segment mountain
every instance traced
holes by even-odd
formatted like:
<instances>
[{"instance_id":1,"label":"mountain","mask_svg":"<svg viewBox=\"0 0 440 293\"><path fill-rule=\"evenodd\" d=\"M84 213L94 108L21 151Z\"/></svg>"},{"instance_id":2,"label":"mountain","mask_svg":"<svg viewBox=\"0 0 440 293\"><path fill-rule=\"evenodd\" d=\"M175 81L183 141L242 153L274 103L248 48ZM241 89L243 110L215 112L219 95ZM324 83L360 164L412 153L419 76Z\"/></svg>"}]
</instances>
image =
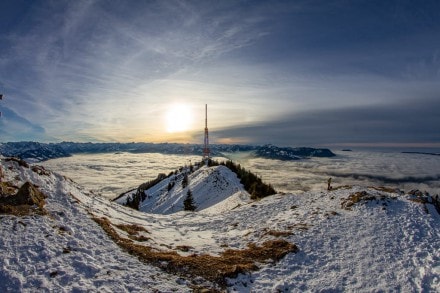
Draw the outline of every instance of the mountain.
<instances>
[{"instance_id":1,"label":"mountain","mask_svg":"<svg viewBox=\"0 0 440 293\"><path fill-rule=\"evenodd\" d=\"M73 154L86 153L125 152L140 153L154 153L173 154L196 155L202 154L204 145L196 144L166 143L80 143L69 142L53 143L22 142L9 142L0 144L0 154L7 156L12 156L31 161L43 161L49 159L68 156ZM211 156L221 156L225 153L242 152L253 152L254 155L265 158L285 160L295 160L310 157L329 157L336 156L328 149L300 148L282 148L271 145L261 146L212 144L210 147Z\"/></svg>"},{"instance_id":2,"label":"mountain","mask_svg":"<svg viewBox=\"0 0 440 293\"><path fill-rule=\"evenodd\" d=\"M34 142L9 142L0 144L0 152L3 156L12 157L16 157L30 161L35 162L51 159L70 156L70 153L65 151L60 145L56 144L50 144Z\"/></svg>"},{"instance_id":3,"label":"mountain","mask_svg":"<svg viewBox=\"0 0 440 293\"><path fill-rule=\"evenodd\" d=\"M143 191L144 196L139 205L139 210L144 212L162 214L169 214L184 210L184 201L188 195L188 191L191 192L196 208L196 212L210 208L211 211L221 212L251 201L250 196L246 191L235 173L225 166L220 166L211 167L203 166L196 168L195 172L190 172L188 167L184 168L169 176ZM133 190L115 199L120 204L126 204L135 194L138 190Z\"/></svg>"},{"instance_id":4,"label":"mountain","mask_svg":"<svg viewBox=\"0 0 440 293\"><path fill-rule=\"evenodd\" d=\"M336 155L328 149L319 149L303 147L297 148L284 147L284 148L271 145L264 145L266 146L261 146L257 148L255 152L256 156L270 159L287 160L298 160L310 157L333 157Z\"/></svg>"},{"instance_id":5,"label":"mountain","mask_svg":"<svg viewBox=\"0 0 440 293\"><path fill-rule=\"evenodd\" d=\"M196 212L181 211L171 214L156 214L133 210L88 191L67 178L35 165L30 166L16 159L1 158L0 213L0 292L34 291L183 292L222 290L233 292L426 292L440 292L440 227L439 202L428 194L417 191L406 192L382 187L336 186L331 191L313 192L302 194L279 194L256 201L246 201L217 210L206 209ZM193 187L205 188L199 177L204 172L215 172L233 181L222 168L202 168L194 172ZM19 195L23 199L37 193L39 204L25 201L16 206L10 206L18 202L6 198Z\"/></svg>"}]
</instances>

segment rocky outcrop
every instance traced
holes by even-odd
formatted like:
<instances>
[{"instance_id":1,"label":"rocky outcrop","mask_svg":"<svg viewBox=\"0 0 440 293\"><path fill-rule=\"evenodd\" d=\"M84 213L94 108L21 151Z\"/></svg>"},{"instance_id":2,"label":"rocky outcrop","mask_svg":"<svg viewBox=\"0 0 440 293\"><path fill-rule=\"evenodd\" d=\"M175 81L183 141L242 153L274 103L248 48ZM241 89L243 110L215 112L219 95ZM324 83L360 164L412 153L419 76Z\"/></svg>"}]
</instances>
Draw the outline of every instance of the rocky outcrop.
<instances>
[{"instance_id":1,"label":"rocky outcrop","mask_svg":"<svg viewBox=\"0 0 440 293\"><path fill-rule=\"evenodd\" d=\"M44 214L46 213L44 209L46 195L41 192L36 186L29 182L26 182L20 187L16 193L12 195L4 194L2 193L0 199L0 213L13 214L13 215L22 216L30 214ZM7 185L5 182L3 185Z\"/></svg>"}]
</instances>

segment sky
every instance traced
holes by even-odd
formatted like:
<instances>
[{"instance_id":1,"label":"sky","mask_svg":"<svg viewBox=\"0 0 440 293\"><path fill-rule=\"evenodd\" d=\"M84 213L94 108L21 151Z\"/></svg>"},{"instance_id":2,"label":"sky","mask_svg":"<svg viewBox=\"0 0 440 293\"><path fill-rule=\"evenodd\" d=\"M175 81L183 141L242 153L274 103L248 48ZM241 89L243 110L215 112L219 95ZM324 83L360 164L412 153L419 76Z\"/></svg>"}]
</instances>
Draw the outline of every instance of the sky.
<instances>
[{"instance_id":1,"label":"sky","mask_svg":"<svg viewBox=\"0 0 440 293\"><path fill-rule=\"evenodd\" d=\"M208 104L208 124L211 143L272 144L283 146L362 147L440 147L440 1L346 1L342 0L274 1L62 1L5 0L0 2L0 93L5 94L0 104L0 142L31 140L45 142L71 141L86 142L176 142L203 143L206 104Z\"/></svg>"}]
</instances>

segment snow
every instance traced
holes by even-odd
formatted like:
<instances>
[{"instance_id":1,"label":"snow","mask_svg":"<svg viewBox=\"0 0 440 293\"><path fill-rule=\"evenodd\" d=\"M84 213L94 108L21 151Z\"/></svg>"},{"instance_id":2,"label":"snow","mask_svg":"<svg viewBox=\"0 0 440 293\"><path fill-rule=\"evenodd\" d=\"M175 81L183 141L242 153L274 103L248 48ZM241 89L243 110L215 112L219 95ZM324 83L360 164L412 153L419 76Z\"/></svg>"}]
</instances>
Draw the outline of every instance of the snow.
<instances>
[{"instance_id":1,"label":"snow","mask_svg":"<svg viewBox=\"0 0 440 293\"><path fill-rule=\"evenodd\" d=\"M170 214L184 210L183 202L187 196L188 189L191 191L195 204L197 207L196 211L202 211L209 208L209 213L220 213L241 205L250 202L250 195L245 191L243 186L235 174L225 166L217 166L211 167L203 166L191 173L187 167L176 174L171 175L145 191L146 199L140 203L139 210L143 212L162 214ZM126 201L131 196L137 191L133 190L115 201L123 205ZM188 185L184 187L182 184L185 174L188 178ZM174 186L168 191L168 187L171 182Z\"/></svg>"},{"instance_id":2,"label":"snow","mask_svg":"<svg viewBox=\"0 0 440 293\"><path fill-rule=\"evenodd\" d=\"M2 161L2 169L7 181L13 181L17 186L21 186L24 181L30 181L38 186L48 196L45 207L51 216L31 216L19 217L7 215L0 215L0 292L67 291L93 291L108 292L157 291L161 292L178 291L189 291L188 287L183 284L176 283L178 277L167 274L157 268L144 264L121 250L90 217L86 208L68 194L81 194L92 201L96 196L87 192L72 182L59 175L40 176L28 169L20 167L15 163Z\"/></svg>"},{"instance_id":3,"label":"snow","mask_svg":"<svg viewBox=\"0 0 440 293\"><path fill-rule=\"evenodd\" d=\"M91 291L116 292L138 291L149 292L192 291L188 286L193 280L186 280L139 261L120 249L90 217L107 217L114 224L137 224L148 230L148 245L158 250L174 250L183 255L208 253L216 256L226 249L243 249L250 243L262 243L267 240L281 238L297 245L300 252L289 254L279 261L266 264L258 264L259 270L228 280L228 292L331 292L335 291L374 292L440 292L440 216L432 205L412 201L410 195L357 186L347 189L296 194L280 194L251 202L237 184L237 179L221 168L201 168L190 175L190 186L201 211L168 213L164 204L159 210L164 214L136 211L92 193L68 179L52 173L48 176L36 174L29 169L2 160L2 169L6 180L14 182L18 187L26 181L34 183L48 196L46 208L51 216L33 216L19 217L1 214L0 239L0 291ZM377 198L354 204L349 210L342 207L341 203L354 193L363 191ZM217 174L231 182L227 194L211 188L214 180L207 175ZM186 191L176 184L172 198L177 206ZM179 251L178 247L185 245L191 248L188 252ZM200 200L203 194L207 197L206 203ZM118 231L122 237L125 232Z\"/></svg>"}]
</instances>

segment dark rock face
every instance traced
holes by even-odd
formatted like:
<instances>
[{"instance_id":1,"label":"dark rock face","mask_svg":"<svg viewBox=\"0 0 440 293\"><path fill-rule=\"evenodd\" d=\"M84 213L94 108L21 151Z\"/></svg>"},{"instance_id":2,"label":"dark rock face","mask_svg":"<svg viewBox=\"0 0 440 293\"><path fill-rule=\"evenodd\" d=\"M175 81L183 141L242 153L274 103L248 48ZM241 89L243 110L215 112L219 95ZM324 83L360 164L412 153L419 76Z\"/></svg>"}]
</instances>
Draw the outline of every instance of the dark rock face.
<instances>
[{"instance_id":1,"label":"dark rock face","mask_svg":"<svg viewBox=\"0 0 440 293\"><path fill-rule=\"evenodd\" d=\"M9 197L11 198L11 202L15 205L36 205L40 207L41 208L44 206L45 202L46 195L45 195L40 191L37 188L37 187L32 184L28 182L26 182L18 191L15 196Z\"/></svg>"}]
</instances>

